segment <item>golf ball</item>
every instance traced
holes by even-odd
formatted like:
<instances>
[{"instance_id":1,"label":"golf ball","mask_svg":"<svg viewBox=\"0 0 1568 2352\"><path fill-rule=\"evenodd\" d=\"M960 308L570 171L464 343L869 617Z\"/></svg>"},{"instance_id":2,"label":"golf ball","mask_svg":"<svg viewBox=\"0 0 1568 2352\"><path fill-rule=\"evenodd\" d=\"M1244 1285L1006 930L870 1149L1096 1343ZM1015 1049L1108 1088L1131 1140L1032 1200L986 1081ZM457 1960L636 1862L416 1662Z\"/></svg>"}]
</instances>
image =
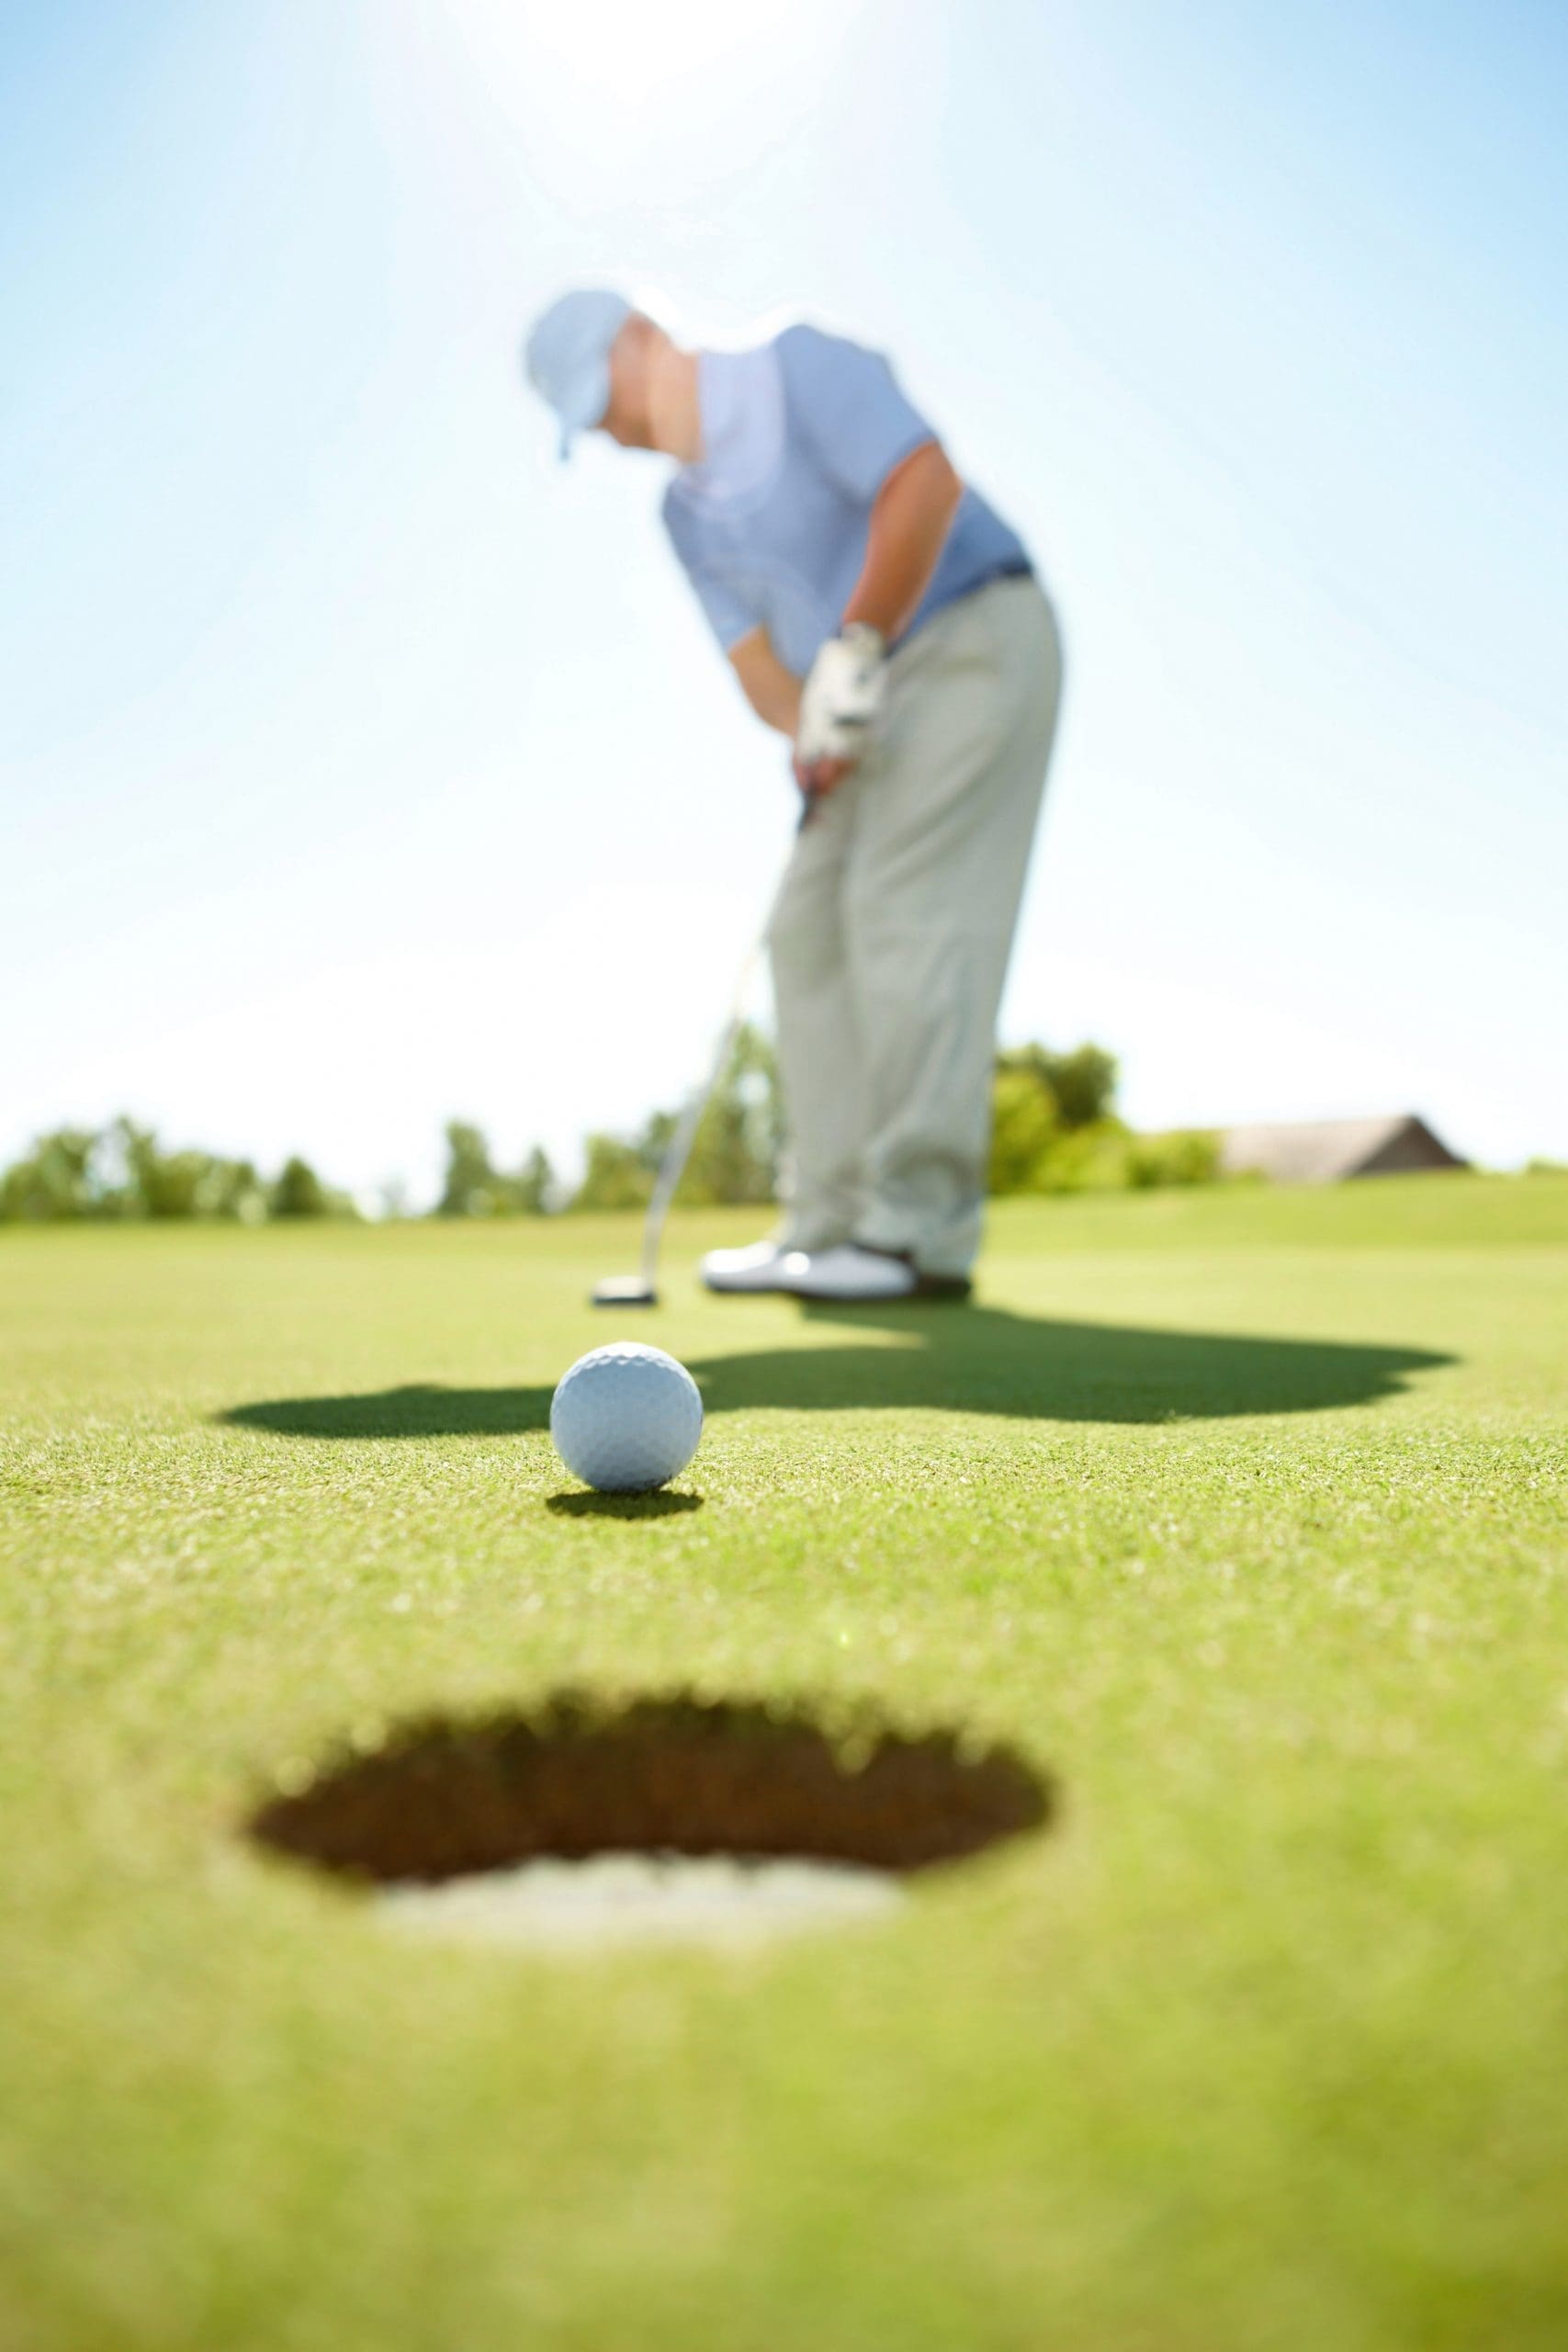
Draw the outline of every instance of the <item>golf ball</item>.
<instances>
[{"instance_id":1,"label":"golf ball","mask_svg":"<svg viewBox=\"0 0 1568 2352\"><path fill-rule=\"evenodd\" d=\"M587 1484L604 1492L645 1493L663 1485L685 1466L696 1450L704 1421L700 1392L688 1371L666 1351L644 1343L626 1340L599 1347L580 1358L565 1374L555 1391L550 1416L551 1439L568 1468Z\"/></svg>"}]
</instances>

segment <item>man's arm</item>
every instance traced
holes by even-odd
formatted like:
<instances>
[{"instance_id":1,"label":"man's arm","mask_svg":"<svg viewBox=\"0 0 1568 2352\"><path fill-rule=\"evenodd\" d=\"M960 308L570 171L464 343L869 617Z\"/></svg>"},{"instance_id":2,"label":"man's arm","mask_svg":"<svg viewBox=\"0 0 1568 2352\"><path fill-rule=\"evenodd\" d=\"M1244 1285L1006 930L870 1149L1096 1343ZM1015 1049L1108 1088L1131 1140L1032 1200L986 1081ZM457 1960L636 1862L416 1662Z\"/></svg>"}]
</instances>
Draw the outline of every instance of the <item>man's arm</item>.
<instances>
[{"instance_id":1,"label":"man's arm","mask_svg":"<svg viewBox=\"0 0 1568 2352\"><path fill-rule=\"evenodd\" d=\"M842 616L840 637L822 647L804 688L805 728L797 726L795 771L798 784L815 798L834 790L858 757L858 746L845 737L863 736L880 703L882 658L886 643L907 628L930 584L964 492L963 482L935 439L924 442L893 468L882 484L873 507L863 569ZM850 634L858 627L877 633L852 650ZM852 712L861 725L850 729Z\"/></svg>"},{"instance_id":2,"label":"man's arm","mask_svg":"<svg viewBox=\"0 0 1568 2352\"><path fill-rule=\"evenodd\" d=\"M915 613L931 579L963 492L963 482L934 439L909 453L885 480L873 506L863 566L842 616L844 625L860 622L876 628L886 639L897 637ZM751 707L766 724L793 740L798 729L802 682L780 662L765 628L759 626L729 649L729 659ZM809 782L814 789L829 789L847 772L848 761L813 763Z\"/></svg>"},{"instance_id":3,"label":"man's arm","mask_svg":"<svg viewBox=\"0 0 1568 2352\"><path fill-rule=\"evenodd\" d=\"M762 721L793 741L797 729L801 686L798 679L778 658L765 627L758 627L730 648L728 657L750 704Z\"/></svg>"},{"instance_id":4,"label":"man's arm","mask_svg":"<svg viewBox=\"0 0 1568 2352\"><path fill-rule=\"evenodd\" d=\"M874 628L889 641L898 636L913 616L931 580L963 493L964 484L934 438L914 450L891 470L878 492L870 518L866 553L862 571L843 613L842 624L863 623Z\"/></svg>"}]
</instances>

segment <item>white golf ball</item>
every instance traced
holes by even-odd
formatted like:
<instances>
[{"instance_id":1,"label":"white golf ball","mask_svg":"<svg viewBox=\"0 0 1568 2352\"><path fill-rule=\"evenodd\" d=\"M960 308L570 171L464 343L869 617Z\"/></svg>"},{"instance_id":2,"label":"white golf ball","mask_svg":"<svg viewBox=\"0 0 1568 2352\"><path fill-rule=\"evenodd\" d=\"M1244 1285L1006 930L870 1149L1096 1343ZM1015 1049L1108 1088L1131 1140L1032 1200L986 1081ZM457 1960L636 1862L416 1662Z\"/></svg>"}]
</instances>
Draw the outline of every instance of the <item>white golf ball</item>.
<instances>
[{"instance_id":1,"label":"white golf ball","mask_svg":"<svg viewBox=\"0 0 1568 2352\"><path fill-rule=\"evenodd\" d=\"M605 1492L648 1492L663 1485L685 1466L696 1450L703 1426L703 1404L695 1381L676 1359L654 1346L626 1340L602 1346L582 1356L564 1374L554 1394L550 1417L551 1438L567 1466L588 1485Z\"/></svg>"}]
</instances>

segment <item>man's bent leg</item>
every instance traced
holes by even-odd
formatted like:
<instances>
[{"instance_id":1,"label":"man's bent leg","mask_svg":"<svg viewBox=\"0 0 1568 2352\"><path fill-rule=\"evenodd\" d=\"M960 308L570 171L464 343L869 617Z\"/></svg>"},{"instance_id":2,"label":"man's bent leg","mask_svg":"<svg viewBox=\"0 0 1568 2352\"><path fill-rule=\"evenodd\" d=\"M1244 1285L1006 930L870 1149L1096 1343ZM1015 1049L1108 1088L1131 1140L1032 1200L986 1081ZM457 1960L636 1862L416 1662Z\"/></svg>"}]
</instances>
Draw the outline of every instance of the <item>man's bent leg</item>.
<instances>
[{"instance_id":1,"label":"man's bent leg","mask_svg":"<svg viewBox=\"0 0 1568 2352\"><path fill-rule=\"evenodd\" d=\"M865 1085L865 1193L855 1238L876 1248L908 1252L925 1275L966 1275L980 1242L998 1012L1056 718L1061 676L1059 642L1049 605L1032 580L998 582L935 616L895 662L888 717L881 741L862 776L847 874L845 931Z\"/></svg>"}]
</instances>

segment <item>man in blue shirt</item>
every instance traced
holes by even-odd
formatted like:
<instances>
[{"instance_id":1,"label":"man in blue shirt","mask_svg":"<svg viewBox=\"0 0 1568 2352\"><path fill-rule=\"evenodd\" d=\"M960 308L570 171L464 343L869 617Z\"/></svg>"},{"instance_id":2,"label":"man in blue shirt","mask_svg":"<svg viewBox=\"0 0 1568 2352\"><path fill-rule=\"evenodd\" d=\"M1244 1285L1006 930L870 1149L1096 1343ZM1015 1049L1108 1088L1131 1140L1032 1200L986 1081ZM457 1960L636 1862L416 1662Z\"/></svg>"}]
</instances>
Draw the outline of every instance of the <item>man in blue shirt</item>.
<instances>
[{"instance_id":1,"label":"man in blue shirt","mask_svg":"<svg viewBox=\"0 0 1568 2352\"><path fill-rule=\"evenodd\" d=\"M753 709L792 742L795 778L811 801L769 934L789 1145L782 1230L750 1249L711 1251L703 1276L716 1291L778 1290L840 1302L966 1296L981 1229L995 1023L1060 700L1061 654L1054 616L1019 538L956 471L880 355L802 323L742 352L690 352L613 292L589 288L561 297L536 322L527 341L527 374L560 420L563 456L584 428L676 460L662 512L673 548Z\"/></svg>"}]
</instances>

